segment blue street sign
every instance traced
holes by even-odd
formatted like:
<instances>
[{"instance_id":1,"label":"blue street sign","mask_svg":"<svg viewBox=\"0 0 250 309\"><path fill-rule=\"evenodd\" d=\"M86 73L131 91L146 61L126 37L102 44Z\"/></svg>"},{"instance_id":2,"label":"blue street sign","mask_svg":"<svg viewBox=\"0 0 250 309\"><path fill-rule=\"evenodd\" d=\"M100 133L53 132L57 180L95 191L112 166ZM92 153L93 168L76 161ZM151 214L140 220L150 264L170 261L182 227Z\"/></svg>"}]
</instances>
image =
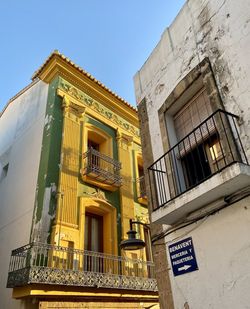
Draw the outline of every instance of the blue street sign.
<instances>
[{"instance_id":1,"label":"blue street sign","mask_svg":"<svg viewBox=\"0 0 250 309\"><path fill-rule=\"evenodd\" d=\"M189 237L178 242L172 244L168 247L174 276L176 276L191 272L199 269L198 268L198 267L195 255L192 239L193 238Z\"/></svg>"}]
</instances>

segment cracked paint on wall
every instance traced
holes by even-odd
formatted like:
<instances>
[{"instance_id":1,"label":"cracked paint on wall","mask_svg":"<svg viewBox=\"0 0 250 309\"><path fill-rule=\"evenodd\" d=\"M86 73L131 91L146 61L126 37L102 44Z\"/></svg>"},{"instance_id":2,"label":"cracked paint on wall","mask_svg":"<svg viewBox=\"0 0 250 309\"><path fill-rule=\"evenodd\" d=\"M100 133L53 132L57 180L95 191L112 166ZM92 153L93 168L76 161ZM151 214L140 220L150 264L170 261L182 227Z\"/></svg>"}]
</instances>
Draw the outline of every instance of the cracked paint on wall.
<instances>
[{"instance_id":1,"label":"cracked paint on wall","mask_svg":"<svg viewBox=\"0 0 250 309\"><path fill-rule=\"evenodd\" d=\"M40 164L38 178L36 200L33 221L33 225L31 239L47 242L49 239L52 223L55 216L57 201L55 191L58 184L61 148L62 128L62 119L61 98L56 95L55 90L57 88L58 80L57 77L49 86L47 106L44 123L44 127L42 147Z\"/></svg>"}]
</instances>

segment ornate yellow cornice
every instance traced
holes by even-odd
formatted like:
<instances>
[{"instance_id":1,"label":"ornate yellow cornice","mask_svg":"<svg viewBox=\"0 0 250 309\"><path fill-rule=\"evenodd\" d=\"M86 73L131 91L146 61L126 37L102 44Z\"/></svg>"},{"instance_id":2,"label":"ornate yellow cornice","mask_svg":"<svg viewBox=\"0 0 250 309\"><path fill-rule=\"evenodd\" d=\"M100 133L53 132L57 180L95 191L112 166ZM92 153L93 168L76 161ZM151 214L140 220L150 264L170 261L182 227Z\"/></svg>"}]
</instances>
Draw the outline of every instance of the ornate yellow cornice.
<instances>
[{"instance_id":1,"label":"ornate yellow cornice","mask_svg":"<svg viewBox=\"0 0 250 309\"><path fill-rule=\"evenodd\" d=\"M109 123L110 126L114 128L119 128L126 132L127 132L128 136L134 136L135 140L139 142L140 134L138 126L131 124L131 121L127 121L123 116L125 115L119 115L119 113L108 107L102 102L96 100L91 97L84 92L78 89L71 84L67 82L67 81L60 77L58 83L57 94L62 97L64 101L68 100L68 105L75 105L76 109L80 109L80 112L86 109L86 113L91 115L95 113L98 114L98 118L103 117L103 120Z\"/></svg>"},{"instance_id":2,"label":"ornate yellow cornice","mask_svg":"<svg viewBox=\"0 0 250 309\"><path fill-rule=\"evenodd\" d=\"M131 105L126 101L116 94L95 78L90 74L78 66L69 59L57 51L54 51L46 60L42 66L33 74L32 79L38 78L42 80L47 83L50 83L56 76L60 76L67 80L75 86L89 95L94 99L100 101L104 104L109 108L123 115L124 118L131 122L136 126L139 127L138 121L137 110Z\"/></svg>"}]
</instances>

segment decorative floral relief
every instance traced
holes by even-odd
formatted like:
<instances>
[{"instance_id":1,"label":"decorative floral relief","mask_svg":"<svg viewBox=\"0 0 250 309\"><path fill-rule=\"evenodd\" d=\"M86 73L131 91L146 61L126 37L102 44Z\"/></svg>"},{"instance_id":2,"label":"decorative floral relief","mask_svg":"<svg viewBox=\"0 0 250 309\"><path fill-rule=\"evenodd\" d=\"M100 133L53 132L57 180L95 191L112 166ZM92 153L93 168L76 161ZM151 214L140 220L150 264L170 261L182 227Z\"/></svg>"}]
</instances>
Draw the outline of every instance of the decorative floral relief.
<instances>
[{"instance_id":1,"label":"decorative floral relief","mask_svg":"<svg viewBox=\"0 0 250 309\"><path fill-rule=\"evenodd\" d=\"M123 119L112 112L101 104L96 101L87 95L70 84L61 78L59 80L59 88L66 92L70 95L78 100L80 100L85 106L89 107L97 112L106 118L110 120L133 135L137 137L141 137L138 129L132 125L131 125Z\"/></svg>"}]
</instances>

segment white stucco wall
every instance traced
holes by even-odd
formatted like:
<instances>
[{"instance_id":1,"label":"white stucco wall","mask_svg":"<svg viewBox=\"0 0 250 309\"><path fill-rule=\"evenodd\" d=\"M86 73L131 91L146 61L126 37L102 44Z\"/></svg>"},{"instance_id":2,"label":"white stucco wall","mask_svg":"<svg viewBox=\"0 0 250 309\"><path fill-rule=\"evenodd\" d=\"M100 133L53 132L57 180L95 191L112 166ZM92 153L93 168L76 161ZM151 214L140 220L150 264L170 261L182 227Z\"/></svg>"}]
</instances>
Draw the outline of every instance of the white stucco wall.
<instances>
[{"instance_id":1,"label":"white stucco wall","mask_svg":"<svg viewBox=\"0 0 250 309\"><path fill-rule=\"evenodd\" d=\"M239 124L240 135L249 161L250 155L250 62L249 54L250 46L250 0L188 0L172 24L163 34L160 41L147 60L134 77L135 92L138 105L145 97L147 110L154 161L158 159L163 153L158 113L159 109L179 82L207 56L210 60L220 94L226 110L240 116L242 120ZM179 240L191 236L193 239L199 270L175 278L170 268L171 284L174 298L175 308L206 309L236 309L250 308L250 277L249 273L250 265L250 220L249 197L224 209L207 218L168 236L166 242Z\"/></svg>"},{"instance_id":2,"label":"white stucco wall","mask_svg":"<svg viewBox=\"0 0 250 309\"><path fill-rule=\"evenodd\" d=\"M10 103L0 119L0 176L2 173L2 167L9 163L9 167L6 177L0 177L0 274L0 308L22 308L21 301L16 301L11 299L12 289L6 289L9 262L10 258L11 250L27 244L29 241L35 197L37 180L41 149L46 105L48 89L48 85L41 81L39 81L32 86Z\"/></svg>"},{"instance_id":3,"label":"white stucco wall","mask_svg":"<svg viewBox=\"0 0 250 309\"><path fill-rule=\"evenodd\" d=\"M198 266L199 270L182 275L174 277L171 269L170 275L175 307L176 309L185 308L183 304L187 303L190 309L245 309L250 308L250 239L249 235L250 229L250 198L247 198L224 209L218 213L170 235L166 238L166 242L173 240L168 245L191 236L192 238Z\"/></svg>"},{"instance_id":4,"label":"white stucco wall","mask_svg":"<svg viewBox=\"0 0 250 309\"><path fill-rule=\"evenodd\" d=\"M134 78L135 91L137 104L146 98L152 144L159 140L161 135L159 125L158 110L175 87L192 69L206 57L210 59L220 93L226 110L242 117L244 122L240 127L240 132L245 146L250 156L250 138L248 133L250 129L250 105L249 101L250 89L250 63L249 59L250 37L250 0L241 0L237 1L231 0L188 0L170 27L165 30L158 44L142 67L137 73ZM163 154L162 144L152 148L155 160Z\"/></svg>"}]
</instances>

